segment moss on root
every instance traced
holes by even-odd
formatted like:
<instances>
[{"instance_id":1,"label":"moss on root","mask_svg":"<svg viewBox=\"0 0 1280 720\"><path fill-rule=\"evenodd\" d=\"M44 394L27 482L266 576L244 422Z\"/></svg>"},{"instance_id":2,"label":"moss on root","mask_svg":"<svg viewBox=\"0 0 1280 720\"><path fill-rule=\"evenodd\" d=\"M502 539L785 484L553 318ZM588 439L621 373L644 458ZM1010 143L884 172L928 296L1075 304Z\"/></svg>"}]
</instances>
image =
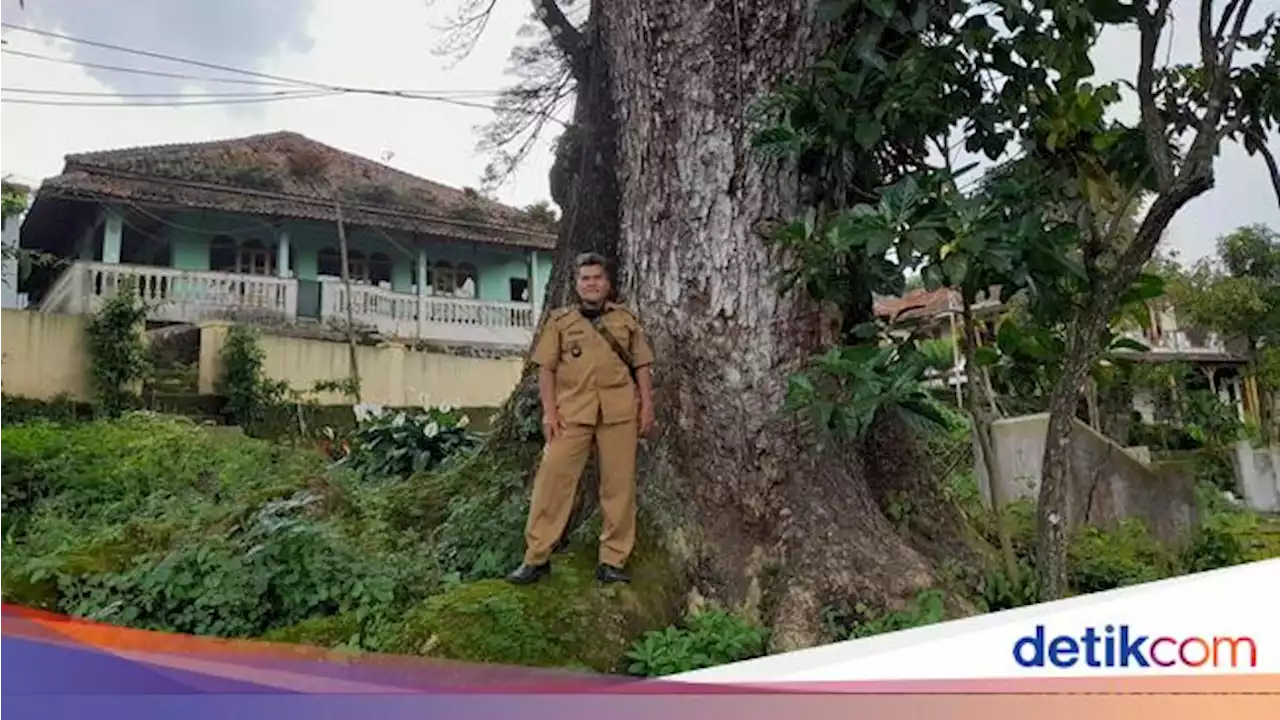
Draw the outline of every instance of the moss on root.
<instances>
[{"instance_id":1,"label":"moss on root","mask_svg":"<svg viewBox=\"0 0 1280 720\"><path fill-rule=\"evenodd\" d=\"M325 648L334 648L347 643L360 635L362 627L360 621L353 612L344 614L309 618L297 623L268 632L262 639L266 641L292 643Z\"/></svg>"},{"instance_id":2,"label":"moss on root","mask_svg":"<svg viewBox=\"0 0 1280 720\"><path fill-rule=\"evenodd\" d=\"M380 645L388 652L470 661L545 667L579 667L608 673L622 669L624 653L633 640L646 631L666 626L679 618L683 580L667 555L650 542L636 551L628 567L633 579L631 584L603 586L594 579L596 560L594 544L574 544L566 554L553 557L553 573L531 586L515 586L497 578L464 583L427 600L403 617L403 621Z\"/></svg>"}]
</instances>

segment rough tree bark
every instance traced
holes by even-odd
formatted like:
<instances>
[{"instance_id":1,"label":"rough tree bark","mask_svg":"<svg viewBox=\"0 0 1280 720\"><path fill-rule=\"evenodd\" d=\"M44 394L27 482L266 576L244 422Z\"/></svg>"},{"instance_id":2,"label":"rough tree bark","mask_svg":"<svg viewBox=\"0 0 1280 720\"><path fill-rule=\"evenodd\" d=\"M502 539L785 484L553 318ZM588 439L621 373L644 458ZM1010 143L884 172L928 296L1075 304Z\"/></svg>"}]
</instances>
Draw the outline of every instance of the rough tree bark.
<instances>
[{"instance_id":1,"label":"rough tree bark","mask_svg":"<svg viewBox=\"0 0 1280 720\"><path fill-rule=\"evenodd\" d=\"M587 23L581 31L574 29L551 0L542 0L542 20L554 36L574 74L577 90L573 121L559 139L549 181L552 198L562 210L558 231L558 241L539 326L551 311L574 299L572 262L575 256L586 251L598 252L616 266L619 229L619 194L616 170L617 118L614 107L611 69L600 29L601 3L593 1ZM497 417L490 446L518 455L515 460L528 466L530 481L540 447L525 440L525 428L536 428L541 413L535 365L527 364L522 378ZM598 477L593 461L585 470L565 536L581 524L595 507L593 501L598 492Z\"/></svg>"},{"instance_id":2,"label":"rough tree bark","mask_svg":"<svg viewBox=\"0 0 1280 720\"><path fill-rule=\"evenodd\" d=\"M621 190L621 264L623 292L640 313L659 355L654 377L659 428L642 459L642 503L655 510L666 543L689 570L693 595L714 596L771 624L779 651L822 642L820 611L824 603L857 601L893 605L936 583L932 554L964 553L958 522L946 515L935 488L911 469L912 439L887 419L862 446L818 440L792 417L781 414L789 376L824 343L823 315L816 303L800 295L780 297L772 275L779 261L762 235L761 224L795 213L798 182L793 168L769 164L750 149L749 106L786 76L814 60L824 41L811 3L800 0L731 0L696 4L671 0L600 2L600 35L611 66L619 120L618 173ZM884 515L886 494L907 490L929 512L944 513L930 538L906 538Z\"/></svg>"}]
</instances>

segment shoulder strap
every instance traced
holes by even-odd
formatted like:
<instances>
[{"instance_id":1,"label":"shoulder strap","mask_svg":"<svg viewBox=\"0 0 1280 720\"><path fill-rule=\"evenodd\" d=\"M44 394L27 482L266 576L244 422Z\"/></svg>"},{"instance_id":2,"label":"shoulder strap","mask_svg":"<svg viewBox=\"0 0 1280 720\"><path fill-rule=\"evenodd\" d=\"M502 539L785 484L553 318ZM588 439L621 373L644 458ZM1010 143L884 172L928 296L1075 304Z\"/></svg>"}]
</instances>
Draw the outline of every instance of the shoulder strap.
<instances>
[{"instance_id":1,"label":"shoulder strap","mask_svg":"<svg viewBox=\"0 0 1280 720\"><path fill-rule=\"evenodd\" d=\"M592 323L593 328L605 339L626 366L633 380L636 381L636 372L630 355L627 351L609 331L604 328L602 323L600 324Z\"/></svg>"}]
</instances>

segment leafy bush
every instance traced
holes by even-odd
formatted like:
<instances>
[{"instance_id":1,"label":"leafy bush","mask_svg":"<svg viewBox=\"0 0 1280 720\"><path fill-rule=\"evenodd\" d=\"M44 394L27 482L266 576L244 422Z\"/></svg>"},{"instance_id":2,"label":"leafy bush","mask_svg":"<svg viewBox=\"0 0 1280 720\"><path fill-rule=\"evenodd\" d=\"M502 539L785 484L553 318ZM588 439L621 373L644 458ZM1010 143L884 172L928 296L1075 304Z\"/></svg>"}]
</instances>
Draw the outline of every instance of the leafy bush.
<instances>
[{"instance_id":1,"label":"leafy bush","mask_svg":"<svg viewBox=\"0 0 1280 720\"><path fill-rule=\"evenodd\" d=\"M88 403L75 401L65 393L46 400L37 399L6 394L2 396L4 423L11 425L37 420L46 420L67 423L87 421L93 418L93 407Z\"/></svg>"},{"instance_id":2,"label":"leafy bush","mask_svg":"<svg viewBox=\"0 0 1280 720\"><path fill-rule=\"evenodd\" d=\"M207 427L144 413L68 427L45 422L4 428L3 434L10 451L3 454L3 491L6 528L4 599L137 627L222 636L253 636L318 617L345 614L373 630L439 586L434 557L420 536L396 530L386 518L390 509L378 500L394 495L391 486L347 477L343 471L326 471L322 457L243 437L237 429Z\"/></svg>"},{"instance_id":3,"label":"leafy bush","mask_svg":"<svg viewBox=\"0 0 1280 720\"><path fill-rule=\"evenodd\" d=\"M355 407L358 425L351 437L351 453L349 461L352 468L371 476L405 476L435 469L452 457L476 449L480 438L467 430L469 418L460 411L445 406L386 412L377 406L363 405Z\"/></svg>"},{"instance_id":4,"label":"leafy bush","mask_svg":"<svg viewBox=\"0 0 1280 720\"><path fill-rule=\"evenodd\" d=\"M989 569L979 582L977 603L984 612L994 612L1039 603L1039 586L1035 569L1027 559L1020 560L1017 576L1011 577L1002 569Z\"/></svg>"},{"instance_id":5,"label":"leafy bush","mask_svg":"<svg viewBox=\"0 0 1280 720\"><path fill-rule=\"evenodd\" d=\"M929 589L921 592L906 609L895 611L879 611L862 603L857 603L847 610L828 608L824 611L824 623L832 636L846 639L866 637L933 624L945 620L945 610L942 591Z\"/></svg>"},{"instance_id":6,"label":"leafy bush","mask_svg":"<svg viewBox=\"0 0 1280 720\"><path fill-rule=\"evenodd\" d=\"M150 358L142 332L148 309L132 278L120 282L115 294L91 318L86 329L88 349L91 360L90 377L94 400L101 411L108 415L117 415L137 405L136 387L151 373Z\"/></svg>"},{"instance_id":7,"label":"leafy bush","mask_svg":"<svg viewBox=\"0 0 1280 720\"><path fill-rule=\"evenodd\" d=\"M1072 587L1082 593L1096 592L1166 578L1177 571L1176 557L1148 533L1141 521L1132 518L1121 522L1118 528L1109 532L1090 526L1082 527L1073 537L1068 551L1069 569L1069 581Z\"/></svg>"},{"instance_id":8,"label":"leafy bush","mask_svg":"<svg viewBox=\"0 0 1280 720\"><path fill-rule=\"evenodd\" d=\"M226 398L225 412L238 424L246 428L254 426L264 420L269 409L280 402L287 385L269 380L263 370L266 355L258 343L258 333L250 327L243 325L234 325L230 329L221 352L222 371L218 383L218 392Z\"/></svg>"},{"instance_id":9,"label":"leafy bush","mask_svg":"<svg viewBox=\"0 0 1280 720\"><path fill-rule=\"evenodd\" d=\"M664 676L743 660L764 655L770 632L734 615L720 611L706 611L691 615L681 626L672 626L644 634L625 655L629 661L628 672L633 675L652 677Z\"/></svg>"}]
</instances>

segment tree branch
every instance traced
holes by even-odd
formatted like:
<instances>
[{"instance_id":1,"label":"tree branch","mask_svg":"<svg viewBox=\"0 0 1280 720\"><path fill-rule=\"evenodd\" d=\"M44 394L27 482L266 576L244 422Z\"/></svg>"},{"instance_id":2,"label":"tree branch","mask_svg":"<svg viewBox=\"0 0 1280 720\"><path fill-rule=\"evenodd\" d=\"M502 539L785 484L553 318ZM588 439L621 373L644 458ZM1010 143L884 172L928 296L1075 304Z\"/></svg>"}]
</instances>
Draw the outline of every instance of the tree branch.
<instances>
[{"instance_id":1,"label":"tree branch","mask_svg":"<svg viewBox=\"0 0 1280 720\"><path fill-rule=\"evenodd\" d=\"M1139 96L1142 127L1147 147L1156 176L1158 187L1164 192L1172 187L1175 175L1164 124L1154 96L1155 68L1155 56L1171 0L1159 0L1158 8L1151 15L1139 16L1140 38L1140 62L1137 80L1137 91Z\"/></svg>"},{"instance_id":2,"label":"tree branch","mask_svg":"<svg viewBox=\"0 0 1280 720\"><path fill-rule=\"evenodd\" d=\"M1201 60L1207 74L1211 78L1216 77L1216 63L1218 55L1218 41L1221 37L1213 33L1211 22L1213 0L1201 0L1200 5L1198 23ZM1224 22L1231 11L1232 5L1239 0L1233 0L1225 12L1223 18Z\"/></svg>"},{"instance_id":3,"label":"tree branch","mask_svg":"<svg viewBox=\"0 0 1280 720\"><path fill-rule=\"evenodd\" d=\"M1243 31L1244 22L1249 13L1253 0L1237 0L1238 6L1234 3L1229 5L1221 21L1225 24L1229 12L1233 9L1238 9L1230 35L1221 40L1223 58L1219 69L1221 77L1225 78L1230 71L1231 65L1235 52L1239 45L1239 39Z\"/></svg>"},{"instance_id":4,"label":"tree branch","mask_svg":"<svg viewBox=\"0 0 1280 720\"><path fill-rule=\"evenodd\" d=\"M1221 132L1218 126L1222 119L1228 93L1231 65L1252 0L1239 0L1229 5L1220 21L1220 27L1226 24L1232 10L1236 10L1232 27L1229 35L1221 46L1220 55L1218 47L1207 47L1204 42L1215 43L1215 39L1204 35L1208 28L1209 20L1206 16L1211 5L1210 0L1202 0L1200 24L1201 32L1202 53L1213 53L1213 65L1206 64L1206 72L1209 79L1205 101L1206 108L1184 164L1187 171L1197 175L1211 172L1211 163L1221 140Z\"/></svg>"},{"instance_id":5,"label":"tree branch","mask_svg":"<svg viewBox=\"0 0 1280 720\"><path fill-rule=\"evenodd\" d=\"M1255 138L1258 142L1258 151L1262 156L1268 168L1271 182L1275 193L1278 205L1280 205L1280 164L1278 164L1275 156L1268 147L1259 133L1255 132Z\"/></svg>"},{"instance_id":6,"label":"tree branch","mask_svg":"<svg viewBox=\"0 0 1280 720\"><path fill-rule=\"evenodd\" d=\"M1160 193L1146 214L1136 234L1133 242L1120 257L1115 269L1115 277L1123 287L1133 280L1125 276L1130 272L1141 268L1151 256L1164 230L1175 215L1188 202L1211 189L1214 183L1212 173L1184 175L1170 191Z\"/></svg>"},{"instance_id":7,"label":"tree branch","mask_svg":"<svg viewBox=\"0 0 1280 720\"><path fill-rule=\"evenodd\" d=\"M1240 0L1230 0L1227 5L1215 31L1213 36L1217 46L1221 47L1229 20L1239 4ZM1202 22L1207 22L1208 13L1205 13L1202 7Z\"/></svg>"},{"instance_id":8,"label":"tree branch","mask_svg":"<svg viewBox=\"0 0 1280 720\"><path fill-rule=\"evenodd\" d=\"M585 61L584 40L582 33L569 20L555 0L538 0L537 15L550 34L555 44L567 57L572 68L575 80L582 82L582 68Z\"/></svg>"}]
</instances>

